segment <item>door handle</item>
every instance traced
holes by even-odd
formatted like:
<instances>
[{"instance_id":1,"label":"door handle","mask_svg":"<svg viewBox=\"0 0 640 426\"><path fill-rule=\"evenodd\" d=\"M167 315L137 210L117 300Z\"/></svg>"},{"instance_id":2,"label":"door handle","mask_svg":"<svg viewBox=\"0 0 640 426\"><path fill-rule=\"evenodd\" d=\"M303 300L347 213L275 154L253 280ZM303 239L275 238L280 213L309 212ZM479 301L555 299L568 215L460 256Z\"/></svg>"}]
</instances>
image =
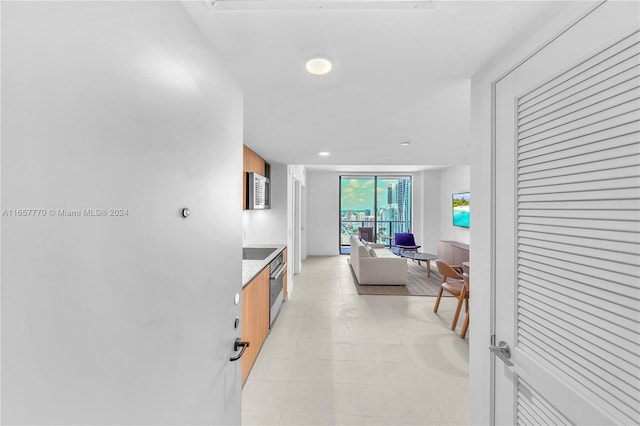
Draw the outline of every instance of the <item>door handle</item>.
<instances>
[{"instance_id":1,"label":"door handle","mask_svg":"<svg viewBox=\"0 0 640 426\"><path fill-rule=\"evenodd\" d=\"M282 264L276 269L276 270L271 273L270 279L279 279L287 265L286 263Z\"/></svg>"},{"instance_id":2,"label":"door handle","mask_svg":"<svg viewBox=\"0 0 640 426\"><path fill-rule=\"evenodd\" d=\"M234 345L234 351L238 351L241 348L240 352L237 355L230 357L230 361L235 361L241 358L246 348L250 346L250 342L242 342L240 338L236 338Z\"/></svg>"},{"instance_id":3,"label":"door handle","mask_svg":"<svg viewBox=\"0 0 640 426\"><path fill-rule=\"evenodd\" d=\"M511 366L515 365L510 361L511 356L511 352L508 344L504 341L500 341L497 346L489 346L489 350L504 362L507 366Z\"/></svg>"}]
</instances>

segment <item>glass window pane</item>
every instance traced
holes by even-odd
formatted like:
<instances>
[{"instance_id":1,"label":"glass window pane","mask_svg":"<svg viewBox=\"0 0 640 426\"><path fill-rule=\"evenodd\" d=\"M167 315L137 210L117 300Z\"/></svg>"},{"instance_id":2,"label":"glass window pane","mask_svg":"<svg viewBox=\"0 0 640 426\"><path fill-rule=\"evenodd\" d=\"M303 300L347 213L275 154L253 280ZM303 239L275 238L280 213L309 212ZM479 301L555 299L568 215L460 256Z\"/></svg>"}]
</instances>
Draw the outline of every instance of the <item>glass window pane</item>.
<instances>
[{"instance_id":1,"label":"glass window pane","mask_svg":"<svg viewBox=\"0 0 640 426\"><path fill-rule=\"evenodd\" d=\"M380 235L386 235L393 239L393 235L398 232L408 232L411 227L411 181L410 177L379 177L377 180L377 211L378 231Z\"/></svg>"},{"instance_id":2,"label":"glass window pane","mask_svg":"<svg viewBox=\"0 0 640 426\"><path fill-rule=\"evenodd\" d=\"M360 176L340 176L340 247L341 253L348 253L351 235L359 235L359 227L370 227L374 229L374 241L392 246L394 234L398 232L409 232L411 228L411 177L407 176L394 177Z\"/></svg>"},{"instance_id":3,"label":"glass window pane","mask_svg":"<svg viewBox=\"0 0 640 426\"><path fill-rule=\"evenodd\" d=\"M341 177L340 184L340 188L341 198L340 202L341 208L340 215L341 219L340 228L341 232L340 239L341 246L350 246L351 235L359 235L359 227L375 227L375 218L374 187L375 179L372 177Z\"/></svg>"}]
</instances>

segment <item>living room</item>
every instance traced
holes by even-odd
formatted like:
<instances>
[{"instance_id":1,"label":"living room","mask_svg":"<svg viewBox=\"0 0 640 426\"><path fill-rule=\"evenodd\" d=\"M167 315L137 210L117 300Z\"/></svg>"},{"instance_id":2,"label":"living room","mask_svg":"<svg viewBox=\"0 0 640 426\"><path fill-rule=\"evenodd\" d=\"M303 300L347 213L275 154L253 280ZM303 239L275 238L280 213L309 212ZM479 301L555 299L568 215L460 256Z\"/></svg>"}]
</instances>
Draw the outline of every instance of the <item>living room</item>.
<instances>
[{"instance_id":1,"label":"living room","mask_svg":"<svg viewBox=\"0 0 640 426\"><path fill-rule=\"evenodd\" d=\"M407 172L399 167L394 171L381 172L373 167L369 168L368 174L363 167L357 168L340 167L340 171L316 165L307 167L307 227L307 255L334 255L339 252L338 237L340 233L338 217L340 197L339 188L339 177L343 175L352 176L372 174L393 176L397 175L410 176L412 187L412 214L411 231L415 237L416 243L421 245L421 251L437 254L438 240L450 240L470 244L470 229L453 225L452 214L452 194L468 192L470 187L470 167L465 165ZM327 235L335 235L335 238L327 238Z\"/></svg>"}]
</instances>

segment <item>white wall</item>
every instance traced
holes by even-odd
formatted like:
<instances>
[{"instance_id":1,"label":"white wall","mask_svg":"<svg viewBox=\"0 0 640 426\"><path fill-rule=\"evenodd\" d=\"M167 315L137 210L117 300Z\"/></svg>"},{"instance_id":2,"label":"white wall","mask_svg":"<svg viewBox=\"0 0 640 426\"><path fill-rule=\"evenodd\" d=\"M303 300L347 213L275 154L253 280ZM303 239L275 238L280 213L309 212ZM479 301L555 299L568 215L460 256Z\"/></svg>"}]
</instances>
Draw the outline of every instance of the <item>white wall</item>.
<instances>
[{"instance_id":1,"label":"white wall","mask_svg":"<svg viewBox=\"0 0 640 426\"><path fill-rule=\"evenodd\" d=\"M417 243L422 245L421 251L428 253L437 254L437 244L441 237L441 178L441 174L439 170L433 171L424 171L420 175L422 182L423 194L422 211L417 213L421 213L422 233L422 237Z\"/></svg>"},{"instance_id":2,"label":"white wall","mask_svg":"<svg viewBox=\"0 0 640 426\"><path fill-rule=\"evenodd\" d=\"M275 164L271 163L271 175L270 179L271 187L271 208L263 210L244 210L242 215L243 217L243 244L287 244L287 166L282 164Z\"/></svg>"},{"instance_id":3,"label":"white wall","mask_svg":"<svg viewBox=\"0 0 640 426\"><path fill-rule=\"evenodd\" d=\"M464 165L459 166L451 167L441 170L441 192L440 197L441 201L440 205L441 209L441 222L440 239L456 241L468 244L470 243L470 228L465 228L453 226L452 209L451 197L453 193L470 192L470 166ZM473 194L471 194L471 210L473 213Z\"/></svg>"},{"instance_id":4,"label":"white wall","mask_svg":"<svg viewBox=\"0 0 640 426\"><path fill-rule=\"evenodd\" d=\"M288 269L288 293L291 294L295 288L295 277L296 269L300 266L301 271L301 265L291 265L294 263L299 263L306 258L306 240L307 236L306 225L307 216L306 195L307 172L304 166L300 165L287 165L287 234L288 258L288 262L291 266ZM295 242L295 218L294 193L297 181L301 189L301 193L300 202L302 234L300 239L302 247L297 248ZM297 262L293 262L297 251L301 257Z\"/></svg>"},{"instance_id":5,"label":"white wall","mask_svg":"<svg viewBox=\"0 0 640 426\"><path fill-rule=\"evenodd\" d=\"M309 255L339 255L339 176L344 175L364 175L363 173L310 170L307 175L307 251ZM439 172L416 172L412 173L400 172L377 173L378 176L391 175L389 176L406 175L412 176L412 186L413 206L412 219L413 231L417 243L436 250L438 238L433 231L439 226L440 207L439 202L440 189ZM428 220L430 233L425 238L424 225Z\"/></svg>"},{"instance_id":6,"label":"white wall","mask_svg":"<svg viewBox=\"0 0 640 426\"><path fill-rule=\"evenodd\" d=\"M330 171L307 170L307 254L312 255L339 255L339 173Z\"/></svg>"},{"instance_id":7,"label":"white wall","mask_svg":"<svg viewBox=\"0 0 640 426\"><path fill-rule=\"evenodd\" d=\"M471 182L472 212L470 260L473 268L473 296L470 300L473 317L469 327L470 344L469 359L470 382L469 380L470 423L474 425L485 425L491 422L491 400L492 388L491 384L492 366L487 348L490 343L491 327L491 301L492 223L491 215L492 201L492 174L491 170L492 152L491 142L492 126L491 101L492 103L491 84L501 76L537 50L571 24L596 2L567 2L554 15L541 21L534 34L524 35L513 42L512 46L488 64L472 78L471 103L472 131L473 137L471 147Z\"/></svg>"},{"instance_id":8,"label":"white wall","mask_svg":"<svg viewBox=\"0 0 640 426\"><path fill-rule=\"evenodd\" d=\"M242 166L242 92L210 53L210 47L179 2L2 2L2 209L127 209L127 215L115 217L59 216L2 217L2 402L2 424L237 424L240 420L239 363L228 363L236 332L232 327L233 318L241 312L232 299L241 288L241 259L240 180L235 178ZM192 210L186 221L179 215L184 206ZM222 416L228 411L237 414L230 418ZM221 395L222 386L232 393Z\"/></svg>"}]
</instances>

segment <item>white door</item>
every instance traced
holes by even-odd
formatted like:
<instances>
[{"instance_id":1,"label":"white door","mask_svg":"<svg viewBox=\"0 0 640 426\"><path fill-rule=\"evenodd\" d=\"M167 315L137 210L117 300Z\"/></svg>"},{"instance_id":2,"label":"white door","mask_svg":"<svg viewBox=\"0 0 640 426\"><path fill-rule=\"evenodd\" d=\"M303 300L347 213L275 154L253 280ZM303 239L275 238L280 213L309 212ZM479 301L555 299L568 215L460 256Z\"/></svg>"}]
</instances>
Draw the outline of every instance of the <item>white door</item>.
<instances>
[{"instance_id":1,"label":"white door","mask_svg":"<svg viewBox=\"0 0 640 426\"><path fill-rule=\"evenodd\" d=\"M2 177L1 396L2 424L117 425L149 425L240 424L240 363L230 361L240 329L234 324L241 311L233 296L241 291L241 234L242 100L240 91L217 64L210 48L179 2L59 2L2 2ZM188 218L182 215L183 207L191 210Z\"/></svg>"},{"instance_id":2,"label":"white door","mask_svg":"<svg viewBox=\"0 0 640 426\"><path fill-rule=\"evenodd\" d=\"M494 357L494 419L496 424L640 424L640 93L639 2L607 2L596 7L573 26L495 84L495 183L494 192L495 248L494 347L504 342L511 354Z\"/></svg>"}]
</instances>

